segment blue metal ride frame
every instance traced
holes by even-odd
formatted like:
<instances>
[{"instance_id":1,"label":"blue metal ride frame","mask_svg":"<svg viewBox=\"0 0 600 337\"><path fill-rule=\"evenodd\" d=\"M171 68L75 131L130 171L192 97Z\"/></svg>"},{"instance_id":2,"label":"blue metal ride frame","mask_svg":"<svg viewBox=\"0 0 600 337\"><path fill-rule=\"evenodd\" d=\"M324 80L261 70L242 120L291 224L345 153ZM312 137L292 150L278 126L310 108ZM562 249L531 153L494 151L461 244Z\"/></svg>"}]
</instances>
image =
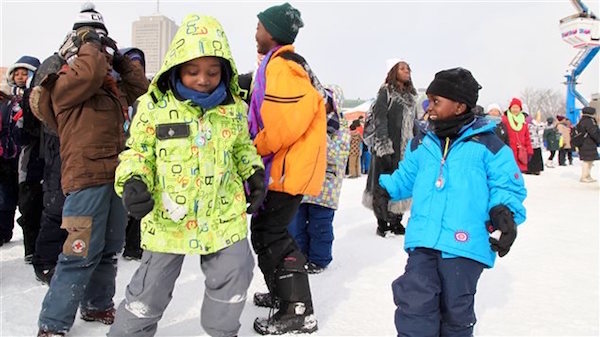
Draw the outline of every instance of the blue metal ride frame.
<instances>
[{"instance_id":1,"label":"blue metal ride frame","mask_svg":"<svg viewBox=\"0 0 600 337\"><path fill-rule=\"evenodd\" d=\"M581 109L576 108L575 103L575 99L579 100L586 107L589 103L576 89L577 79L578 77L600 51L600 46L595 46L593 47L587 47L585 52L579 59L570 74L565 75L567 88L566 99L566 116L574 125L578 121ZM589 17L595 18L595 16L581 0L571 0L571 2L580 14L584 14Z\"/></svg>"},{"instance_id":2,"label":"blue metal ride frame","mask_svg":"<svg viewBox=\"0 0 600 337\"><path fill-rule=\"evenodd\" d=\"M600 50L600 46L595 46L587 49L580 59L580 60L570 74L565 75L567 88L566 99L566 117L574 124L576 124L579 118L580 112L581 109L575 107L575 98L586 107L589 103L577 90L576 87L578 77L591 62Z\"/></svg>"}]
</instances>

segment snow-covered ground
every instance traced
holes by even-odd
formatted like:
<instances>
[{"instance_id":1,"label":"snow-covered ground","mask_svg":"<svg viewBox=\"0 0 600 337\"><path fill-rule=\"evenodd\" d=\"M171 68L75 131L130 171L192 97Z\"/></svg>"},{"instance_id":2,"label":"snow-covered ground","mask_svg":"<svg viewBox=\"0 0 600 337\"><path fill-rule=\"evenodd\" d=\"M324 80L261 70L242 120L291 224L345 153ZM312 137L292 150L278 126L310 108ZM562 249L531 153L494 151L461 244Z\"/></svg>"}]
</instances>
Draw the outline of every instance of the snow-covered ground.
<instances>
[{"instance_id":1,"label":"snow-covered ground","mask_svg":"<svg viewBox=\"0 0 600 337\"><path fill-rule=\"evenodd\" d=\"M584 184L579 182L581 163L575 158L575 165L545 170L540 176L525 176L528 195L526 202L528 218L519 230L517 241L507 256L498 260L494 269L485 270L480 280L476 300L477 322L475 336L599 336L599 199L599 183ZM403 237L399 236L383 239L375 235L375 218L360 203L365 181L364 177L344 180L340 206L335 218L334 261L324 273L310 276L313 298L320 329L313 335L330 336L395 336L394 311L390 283L403 272L407 256L403 249ZM0 248L0 336L33 336L37 330L37 317L47 288L36 281L31 266L23 263L23 247L21 229L16 225L14 241ZM198 257L190 256L186 260L176 286L173 299L159 325L157 336L203 336L199 315L204 286ZM255 317L268 315L268 309L254 307L250 294L266 290L262 276L257 267L245 310L242 314L240 336L256 335L251 325ZM120 259L115 303L122 301L125 288L139 263ZM84 322L78 318L68 336L102 336L109 329L102 324ZM600 177L598 166L593 169L593 177Z\"/></svg>"}]
</instances>

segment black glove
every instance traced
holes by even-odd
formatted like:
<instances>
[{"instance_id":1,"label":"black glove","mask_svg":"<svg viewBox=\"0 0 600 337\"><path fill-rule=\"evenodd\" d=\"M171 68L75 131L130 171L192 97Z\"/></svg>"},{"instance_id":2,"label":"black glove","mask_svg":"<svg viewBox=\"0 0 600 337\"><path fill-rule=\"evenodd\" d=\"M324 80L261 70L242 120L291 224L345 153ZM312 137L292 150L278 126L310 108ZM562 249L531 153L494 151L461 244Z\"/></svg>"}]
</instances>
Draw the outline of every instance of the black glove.
<instances>
[{"instance_id":1,"label":"black glove","mask_svg":"<svg viewBox=\"0 0 600 337\"><path fill-rule=\"evenodd\" d=\"M376 182L373 193L373 209L377 219L388 221L388 203L390 199L390 196L386 189L381 186Z\"/></svg>"},{"instance_id":2,"label":"black glove","mask_svg":"<svg viewBox=\"0 0 600 337\"><path fill-rule=\"evenodd\" d=\"M145 183L138 179L132 178L125 183L123 190L122 198L125 208L130 216L136 219L141 219L153 209L154 205L154 201Z\"/></svg>"},{"instance_id":3,"label":"black glove","mask_svg":"<svg viewBox=\"0 0 600 337\"><path fill-rule=\"evenodd\" d=\"M102 36L101 39L102 46L105 48L108 53L112 55L112 65L114 70L119 73L122 73L123 69L123 65L125 57L124 55L120 54L116 43L113 39L107 36Z\"/></svg>"},{"instance_id":4,"label":"black glove","mask_svg":"<svg viewBox=\"0 0 600 337\"><path fill-rule=\"evenodd\" d=\"M393 159L392 154L386 154L388 155L379 156L380 160L382 164L382 173L390 173L394 171L395 167L395 165Z\"/></svg>"},{"instance_id":5,"label":"black glove","mask_svg":"<svg viewBox=\"0 0 600 337\"><path fill-rule=\"evenodd\" d=\"M264 199L266 195L265 184L265 172L263 168L258 168L247 180L248 185L250 192L246 197L246 201L250 204L247 208L246 212L249 214L252 214L256 212L262 204Z\"/></svg>"},{"instance_id":6,"label":"black glove","mask_svg":"<svg viewBox=\"0 0 600 337\"><path fill-rule=\"evenodd\" d=\"M497 205L490 210L490 222L487 223L487 228L490 233L495 232L493 231L498 230L502 233L499 239L491 237L489 239L492 250L498 252L499 257L505 256L509 251L517 236L517 229L514 220L513 213L504 205Z\"/></svg>"},{"instance_id":7,"label":"black glove","mask_svg":"<svg viewBox=\"0 0 600 337\"><path fill-rule=\"evenodd\" d=\"M101 45L101 39L97 32L93 28L85 27L86 28L81 28L77 30L73 39L74 44L79 48L85 43L93 43L99 46Z\"/></svg>"}]
</instances>

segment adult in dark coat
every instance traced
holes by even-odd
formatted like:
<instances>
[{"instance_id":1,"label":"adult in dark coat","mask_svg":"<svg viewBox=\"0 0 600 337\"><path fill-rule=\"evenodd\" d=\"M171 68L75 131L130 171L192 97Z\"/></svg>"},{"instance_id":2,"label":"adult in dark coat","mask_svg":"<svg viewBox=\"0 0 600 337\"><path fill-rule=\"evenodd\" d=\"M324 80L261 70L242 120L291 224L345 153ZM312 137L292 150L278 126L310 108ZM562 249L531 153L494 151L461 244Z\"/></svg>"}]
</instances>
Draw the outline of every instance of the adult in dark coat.
<instances>
[{"instance_id":1,"label":"adult in dark coat","mask_svg":"<svg viewBox=\"0 0 600 337\"><path fill-rule=\"evenodd\" d=\"M387 214L380 214L376 211L374 212L377 219L377 234L384 237L388 231L398 234L404 234L404 227L401 223L403 213L410 208L410 199L399 202L392 202L387 198L374 192L378 185L379 175L384 174L390 174L398 167L398 163L403 159L406 146L408 142L413 136L413 129L417 106L416 93L411 77L411 69L405 61L399 61L388 72L385 82L380 89L372 109L375 132L373 144L370 150L372 154L371 164L369 168L366 188L363 194L363 206L374 210L383 209L375 206L383 203L387 204Z\"/></svg>"},{"instance_id":2,"label":"adult in dark coat","mask_svg":"<svg viewBox=\"0 0 600 337\"><path fill-rule=\"evenodd\" d=\"M57 135L44 126L43 129L43 155L44 159L43 182L43 208L41 216L39 233L37 237L33 259L34 272L38 280L46 284L49 284L54 272L58 257L62 250L63 245L68 233L66 230L60 228L62 219L62 211L65 198L61 186L61 164L59 139Z\"/></svg>"},{"instance_id":3,"label":"adult in dark coat","mask_svg":"<svg viewBox=\"0 0 600 337\"><path fill-rule=\"evenodd\" d=\"M582 162L583 160L581 180L579 181L587 183L597 181L593 179L590 174L593 162L600 159L597 148L600 144L600 130L595 117L596 111L594 107L586 107L582 109L582 117L576 127L579 132L585 133L583 144L579 149L579 156Z\"/></svg>"}]
</instances>

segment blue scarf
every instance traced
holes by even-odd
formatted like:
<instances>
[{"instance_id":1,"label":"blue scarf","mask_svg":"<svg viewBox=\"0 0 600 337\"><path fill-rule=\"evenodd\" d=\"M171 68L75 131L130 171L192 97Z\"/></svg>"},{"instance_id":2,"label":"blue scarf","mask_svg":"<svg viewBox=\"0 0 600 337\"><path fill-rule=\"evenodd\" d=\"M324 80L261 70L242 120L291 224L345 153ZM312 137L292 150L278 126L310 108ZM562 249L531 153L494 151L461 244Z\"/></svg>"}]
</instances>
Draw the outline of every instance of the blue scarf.
<instances>
[{"instance_id":1,"label":"blue scarf","mask_svg":"<svg viewBox=\"0 0 600 337\"><path fill-rule=\"evenodd\" d=\"M196 91L197 90L190 89L184 86L178 77L175 82L176 89L179 95L186 99L192 100L191 101L204 109L210 109L222 103L226 99L227 95L227 90L222 80L217 87L209 94Z\"/></svg>"}]
</instances>

